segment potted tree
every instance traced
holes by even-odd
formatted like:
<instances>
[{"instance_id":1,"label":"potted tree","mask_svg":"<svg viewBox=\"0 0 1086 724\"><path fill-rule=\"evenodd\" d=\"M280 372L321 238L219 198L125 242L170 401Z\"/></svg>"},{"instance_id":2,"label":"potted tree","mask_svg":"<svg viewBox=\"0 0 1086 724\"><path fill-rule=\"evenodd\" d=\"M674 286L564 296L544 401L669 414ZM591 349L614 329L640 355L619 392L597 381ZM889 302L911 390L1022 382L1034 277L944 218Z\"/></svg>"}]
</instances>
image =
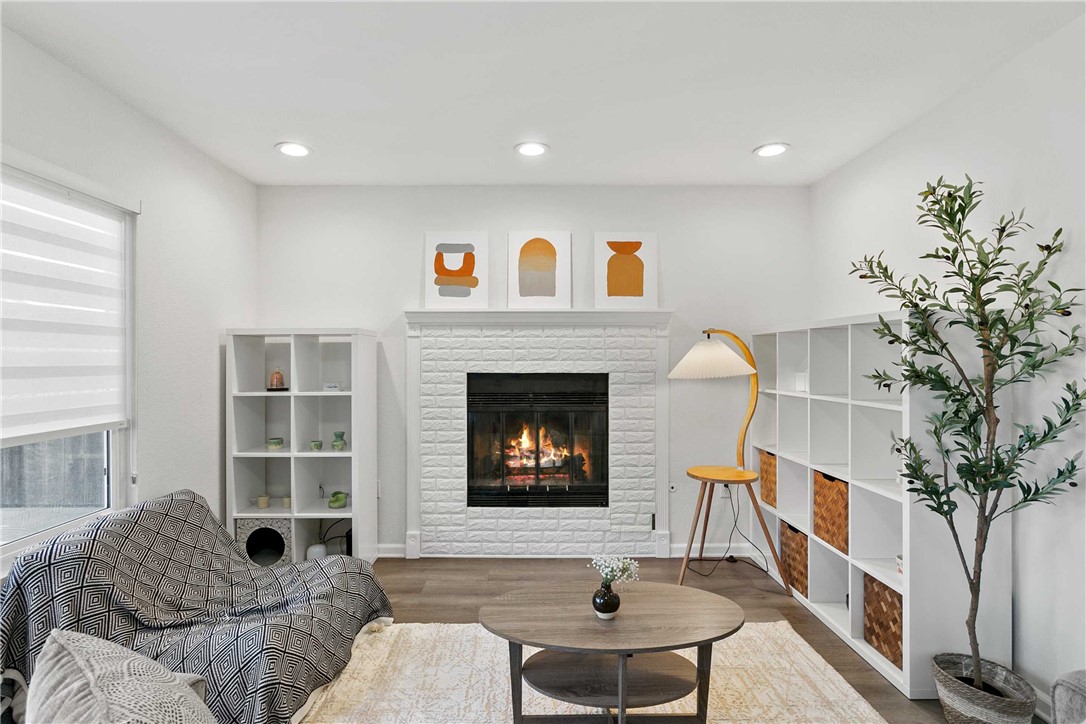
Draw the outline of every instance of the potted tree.
<instances>
[{"instance_id":1,"label":"potted tree","mask_svg":"<svg viewBox=\"0 0 1086 724\"><path fill-rule=\"evenodd\" d=\"M852 274L876 286L880 294L896 301L907 314L901 331L882 318L875 331L880 338L903 348L902 358L893 370L874 370L869 379L887 389L900 385L929 391L937 403L936 411L925 418L932 446L904 437L892 441L903 462L903 476L910 494L945 521L968 586L970 604L965 620L970 648L969 654L938 654L933 659L933 673L943 708L949 722L1031 721L1037 698L1030 684L1005 667L982 658L976 631L985 553L990 531L1000 518L1038 502L1048 503L1077 482L1079 454L1047 469L1026 469L1036 461L1036 453L1076 426L1086 392L1070 381L1054 396L1054 413L1036 424L1001 419L1001 402L1014 386L1031 381L1081 349L1080 325L1052 324L1072 315L1080 289L1065 289L1044 278L1049 266L1064 249L1060 229L1026 261L1012 261L1011 239L1031 228L1020 213L1000 217L990 236L976 238L968 223L984 193L967 175L965 185L952 185L941 178L921 191L918 224L939 230L942 241L920 259L932 260L944 271L938 281L923 275L899 275L889 268L880 254L853 263ZM962 545L966 534L973 535L972 546Z\"/></svg>"}]
</instances>

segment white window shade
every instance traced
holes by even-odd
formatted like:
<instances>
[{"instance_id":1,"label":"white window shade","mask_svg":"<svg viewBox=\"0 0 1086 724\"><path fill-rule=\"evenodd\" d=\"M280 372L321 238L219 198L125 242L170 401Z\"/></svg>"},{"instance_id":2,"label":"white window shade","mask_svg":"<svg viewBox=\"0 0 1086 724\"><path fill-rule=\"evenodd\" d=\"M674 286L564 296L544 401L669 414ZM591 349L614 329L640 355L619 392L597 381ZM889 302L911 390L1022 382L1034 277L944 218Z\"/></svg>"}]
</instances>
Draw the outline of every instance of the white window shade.
<instances>
[{"instance_id":1,"label":"white window shade","mask_svg":"<svg viewBox=\"0 0 1086 724\"><path fill-rule=\"evenodd\" d=\"M126 262L129 215L119 209L5 170L0 195L2 230L0 237L0 300L0 361L2 368L0 435L5 445L60 434L116 427L125 422L127 409Z\"/></svg>"}]
</instances>

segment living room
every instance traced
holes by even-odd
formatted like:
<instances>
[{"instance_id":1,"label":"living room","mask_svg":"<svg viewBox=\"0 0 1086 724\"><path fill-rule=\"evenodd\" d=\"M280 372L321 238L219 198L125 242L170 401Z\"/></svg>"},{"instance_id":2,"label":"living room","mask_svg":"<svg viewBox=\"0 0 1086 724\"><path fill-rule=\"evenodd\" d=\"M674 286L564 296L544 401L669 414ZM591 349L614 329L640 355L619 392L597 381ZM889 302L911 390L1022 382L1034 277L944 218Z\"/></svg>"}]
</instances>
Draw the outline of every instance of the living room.
<instances>
[{"instance_id":1,"label":"living room","mask_svg":"<svg viewBox=\"0 0 1086 724\"><path fill-rule=\"evenodd\" d=\"M666 714L702 721L1086 721L1086 496L1083 491L1081 288L1086 287L1086 3L3 3L3 466L0 504L4 721L203 721L535 721L546 715L632 722ZM74 679L42 665L81 646L120 645L179 681L188 696L139 716L94 709ZM264 633L242 665L222 671L254 629ZM984 691L972 675L975 655L999 669ZM266 621L286 605L288 644ZM220 650L194 654L204 625ZM136 695L136 676L113 674L118 690Z\"/></svg>"}]
</instances>

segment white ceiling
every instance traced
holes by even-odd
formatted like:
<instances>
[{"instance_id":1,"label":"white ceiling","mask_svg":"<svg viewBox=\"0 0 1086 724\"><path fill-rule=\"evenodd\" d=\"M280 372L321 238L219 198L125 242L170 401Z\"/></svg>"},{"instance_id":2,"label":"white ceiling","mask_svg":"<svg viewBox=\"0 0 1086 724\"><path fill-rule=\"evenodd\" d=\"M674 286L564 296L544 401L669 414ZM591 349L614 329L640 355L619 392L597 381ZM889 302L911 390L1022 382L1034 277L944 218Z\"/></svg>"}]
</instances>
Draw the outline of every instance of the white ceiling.
<instances>
[{"instance_id":1,"label":"white ceiling","mask_svg":"<svg viewBox=\"0 0 1086 724\"><path fill-rule=\"evenodd\" d=\"M987 71L1046 37L1083 12L1084 3L895 3L501 4L131 3L3 3L4 24L258 184L799 184L815 181L900 128ZM511 147L524 139L550 143L553 152L536 160L515 156ZM794 150L778 158L759 159L751 148L773 139L789 141ZM291 160L272 149L281 140L296 140L314 147L311 157Z\"/></svg>"}]
</instances>

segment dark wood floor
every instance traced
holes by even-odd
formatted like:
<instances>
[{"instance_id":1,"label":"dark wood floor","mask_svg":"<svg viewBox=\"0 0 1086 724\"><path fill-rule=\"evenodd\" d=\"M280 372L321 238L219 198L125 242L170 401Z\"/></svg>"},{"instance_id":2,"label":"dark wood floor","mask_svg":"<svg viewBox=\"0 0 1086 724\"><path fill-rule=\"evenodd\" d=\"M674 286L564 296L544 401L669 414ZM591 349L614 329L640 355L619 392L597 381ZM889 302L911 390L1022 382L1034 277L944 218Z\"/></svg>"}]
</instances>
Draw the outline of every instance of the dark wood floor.
<instances>
[{"instance_id":1,"label":"dark wood floor","mask_svg":"<svg viewBox=\"0 0 1086 724\"><path fill-rule=\"evenodd\" d=\"M579 559L379 559L374 567L392 602L396 621L401 623L418 622L477 623L479 608L504 592L526 586L545 585L549 582L583 579L589 589L599 578ZM722 562L711 578L688 573L685 584L727 596L742 606L750 622L785 620L891 723L944 722L937 701L910 701L800 604L786 596L783 589L762 572L747 564ZM641 559L641 580L675 583L682 562L675 559ZM694 562L691 569L707 570L712 564Z\"/></svg>"}]
</instances>

